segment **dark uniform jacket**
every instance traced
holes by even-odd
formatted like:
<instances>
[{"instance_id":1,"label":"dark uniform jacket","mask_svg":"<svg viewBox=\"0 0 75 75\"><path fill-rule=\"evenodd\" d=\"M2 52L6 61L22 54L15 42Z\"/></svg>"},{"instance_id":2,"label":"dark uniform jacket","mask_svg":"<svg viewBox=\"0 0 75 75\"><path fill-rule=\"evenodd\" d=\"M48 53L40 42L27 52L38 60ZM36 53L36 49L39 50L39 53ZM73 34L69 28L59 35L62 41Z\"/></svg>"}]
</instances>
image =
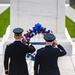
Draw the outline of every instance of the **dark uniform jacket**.
<instances>
[{"instance_id":1,"label":"dark uniform jacket","mask_svg":"<svg viewBox=\"0 0 75 75\"><path fill-rule=\"evenodd\" d=\"M55 48L51 46L45 46L45 47L38 50L35 58L34 69L34 75L60 75L60 74L57 62L58 58L59 57L65 55L66 53L65 49L60 45L58 45L58 48Z\"/></svg>"},{"instance_id":2,"label":"dark uniform jacket","mask_svg":"<svg viewBox=\"0 0 75 75\"><path fill-rule=\"evenodd\" d=\"M25 58L27 53L30 52L31 52L31 53L35 51L35 48L31 45L29 46L24 44L20 41L16 41L6 47L4 58L4 63L5 73L9 75L28 75L28 71L27 67L26 58ZM10 59L10 64L9 61L9 57ZM7 70L8 70L8 71L7 72Z\"/></svg>"}]
</instances>

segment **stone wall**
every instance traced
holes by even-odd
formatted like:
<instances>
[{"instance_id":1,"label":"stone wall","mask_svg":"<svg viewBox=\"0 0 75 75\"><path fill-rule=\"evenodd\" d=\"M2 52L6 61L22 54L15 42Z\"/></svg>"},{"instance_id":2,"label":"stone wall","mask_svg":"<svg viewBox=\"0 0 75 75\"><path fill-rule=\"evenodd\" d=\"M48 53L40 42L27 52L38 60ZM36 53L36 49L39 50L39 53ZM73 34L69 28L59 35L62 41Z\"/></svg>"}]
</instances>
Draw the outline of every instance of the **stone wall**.
<instances>
[{"instance_id":1,"label":"stone wall","mask_svg":"<svg viewBox=\"0 0 75 75\"><path fill-rule=\"evenodd\" d=\"M10 3L10 0L0 0L0 4L5 4L3 3L8 4ZM69 4L71 0L65 0L65 3L68 4ZM75 0L73 0L73 1L74 1Z\"/></svg>"}]
</instances>

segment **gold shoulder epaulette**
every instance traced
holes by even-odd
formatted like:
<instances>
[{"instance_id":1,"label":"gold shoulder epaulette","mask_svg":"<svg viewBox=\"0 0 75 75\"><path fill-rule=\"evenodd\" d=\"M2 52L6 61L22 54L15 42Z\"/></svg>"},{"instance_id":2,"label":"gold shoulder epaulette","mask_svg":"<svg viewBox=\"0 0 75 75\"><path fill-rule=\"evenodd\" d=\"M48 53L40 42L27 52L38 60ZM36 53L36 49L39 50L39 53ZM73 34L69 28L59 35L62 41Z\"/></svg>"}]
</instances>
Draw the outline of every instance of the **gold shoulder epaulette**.
<instances>
[{"instance_id":1,"label":"gold shoulder epaulette","mask_svg":"<svg viewBox=\"0 0 75 75\"><path fill-rule=\"evenodd\" d=\"M10 44L6 45L9 46L10 46Z\"/></svg>"},{"instance_id":2,"label":"gold shoulder epaulette","mask_svg":"<svg viewBox=\"0 0 75 75\"><path fill-rule=\"evenodd\" d=\"M28 44L26 43L27 46L30 46L32 44Z\"/></svg>"}]
</instances>

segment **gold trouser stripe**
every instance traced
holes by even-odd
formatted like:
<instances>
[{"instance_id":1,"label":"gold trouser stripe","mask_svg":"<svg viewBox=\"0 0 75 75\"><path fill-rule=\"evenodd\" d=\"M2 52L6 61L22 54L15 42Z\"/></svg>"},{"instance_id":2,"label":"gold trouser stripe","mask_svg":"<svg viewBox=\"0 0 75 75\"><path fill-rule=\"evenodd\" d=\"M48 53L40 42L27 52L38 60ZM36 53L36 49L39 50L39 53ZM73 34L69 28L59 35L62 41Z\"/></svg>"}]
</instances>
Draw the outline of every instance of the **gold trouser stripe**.
<instances>
[{"instance_id":1,"label":"gold trouser stripe","mask_svg":"<svg viewBox=\"0 0 75 75\"><path fill-rule=\"evenodd\" d=\"M36 73L34 69L34 75Z\"/></svg>"},{"instance_id":2,"label":"gold trouser stripe","mask_svg":"<svg viewBox=\"0 0 75 75\"><path fill-rule=\"evenodd\" d=\"M7 70L9 69L5 70L5 72L9 71Z\"/></svg>"}]
</instances>

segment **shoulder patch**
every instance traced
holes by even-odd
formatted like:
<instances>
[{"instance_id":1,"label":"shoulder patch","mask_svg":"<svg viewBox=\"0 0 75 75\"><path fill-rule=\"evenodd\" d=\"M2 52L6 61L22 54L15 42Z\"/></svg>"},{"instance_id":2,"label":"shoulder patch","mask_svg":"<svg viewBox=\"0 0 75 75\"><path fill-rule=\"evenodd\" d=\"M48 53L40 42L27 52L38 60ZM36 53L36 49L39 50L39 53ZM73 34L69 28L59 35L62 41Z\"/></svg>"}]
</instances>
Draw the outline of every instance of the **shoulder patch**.
<instances>
[{"instance_id":1,"label":"shoulder patch","mask_svg":"<svg viewBox=\"0 0 75 75\"><path fill-rule=\"evenodd\" d=\"M6 45L9 46L10 46L10 44Z\"/></svg>"}]
</instances>

